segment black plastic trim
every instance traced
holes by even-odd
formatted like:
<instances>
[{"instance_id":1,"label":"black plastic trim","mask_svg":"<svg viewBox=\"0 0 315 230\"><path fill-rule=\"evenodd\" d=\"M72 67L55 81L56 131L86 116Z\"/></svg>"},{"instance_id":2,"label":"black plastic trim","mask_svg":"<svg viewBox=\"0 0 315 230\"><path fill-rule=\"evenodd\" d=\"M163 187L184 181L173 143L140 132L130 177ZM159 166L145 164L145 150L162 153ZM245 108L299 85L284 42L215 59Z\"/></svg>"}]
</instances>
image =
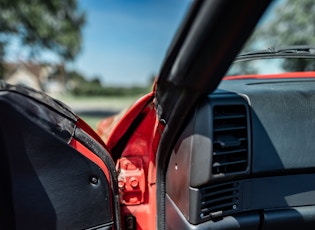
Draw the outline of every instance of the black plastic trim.
<instances>
[{"instance_id":1,"label":"black plastic trim","mask_svg":"<svg viewBox=\"0 0 315 230\"><path fill-rule=\"evenodd\" d=\"M86 147L97 155L104 162L108 169L111 175L110 180L111 178L111 182L113 194L113 201L112 199L113 210L115 214L114 218L114 222L116 226L116 229L120 229L121 222L120 207L119 197L118 182L117 172L115 166L115 165L110 155L104 148L101 144L98 143L93 139L83 130L79 128L76 128L74 134L74 138L76 139Z\"/></svg>"},{"instance_id":2,"label":"black plastic trim","mask_svg":"<svg viewBox=\"0 0 315 230\"><path fill-rule=\"evenodd\" d=\"M190 188L190 198L188 206L189 208L189 215L187 218L191 223L196 224L228 215L245 212L273 209L281 209L293 207L315 205L315 183L311 183L315 180L315 174L302 174L298 175L291 175L256 178L229 182L205 186L200 188ZM210 198L211 198L210 202L220 201L215 204L217 205L210 206L204 202Z\"/></svg>"},{"instance_id":3,"label":"black plastic trim","mask_svg":"<svg viewBox=\"0 0 315 230\"><path fill-rule=\"evenodd\" d=\"M232 216L228 216L217 220L213 220L205 222L200 224L194 225L188 222L181 212L176 206L170 197L166 194L166 228L171 229L178 230L176 229L187 230L191 229L198 230L206 230L210 229L215 230L224 229L228 230L237 229L248 230L259 229L260 216L258 212L250 212L238 215Z\"/></svg>"}]
</instances>

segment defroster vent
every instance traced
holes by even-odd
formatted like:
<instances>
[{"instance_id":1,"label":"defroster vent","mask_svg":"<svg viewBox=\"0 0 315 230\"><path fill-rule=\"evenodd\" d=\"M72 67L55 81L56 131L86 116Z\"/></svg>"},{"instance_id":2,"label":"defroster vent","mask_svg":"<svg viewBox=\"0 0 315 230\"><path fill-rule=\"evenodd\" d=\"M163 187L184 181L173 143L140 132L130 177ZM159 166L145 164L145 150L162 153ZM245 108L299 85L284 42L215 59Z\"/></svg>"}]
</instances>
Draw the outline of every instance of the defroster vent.
<instances>
[{"instance_id":1,"label":"defroster vent","mask_svg":"<svg viewBox=\"0 0 315 230\"><path fill-rule=\"evenodd\" d=\"M213 150L212 173L213 175L222 174L226 174L235 173L239 172L246 171L248 166L248 138L247 115L246 109L245 105L217 105L213 107Z\"/></svg>"},{"instance_id":2,"label":"defroster vent","mask_svg":"<svg viewBox=\"0 0 315 230\"><path fill-rule=\"evenodd\" d=\"M200 190L201 195L200 212L200 219L202 220L211 219L225 215L228 215L238 210L240 201L239 200L240 193L239 182L233 182L219 185L211 186L201 189Z\"/></svg>"}]
</instances>

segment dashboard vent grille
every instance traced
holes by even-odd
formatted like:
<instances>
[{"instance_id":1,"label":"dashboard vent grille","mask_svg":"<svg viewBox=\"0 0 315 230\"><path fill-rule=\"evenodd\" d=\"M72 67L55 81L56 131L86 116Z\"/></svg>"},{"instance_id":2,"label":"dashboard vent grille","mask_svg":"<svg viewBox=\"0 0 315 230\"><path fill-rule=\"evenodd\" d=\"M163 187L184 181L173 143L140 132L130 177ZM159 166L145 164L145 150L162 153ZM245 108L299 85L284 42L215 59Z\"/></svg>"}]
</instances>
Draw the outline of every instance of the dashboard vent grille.
<instances>
[{"instance_id":1,"label":"dashboard vent grille","mask_svg":"<svg viewBox=\"0 0 315 230\"><path fill-rule=\"evenodd\" d=\"M243 105L216 105L213 109L213 150L212 173L213 175L220 174L225 174L246 171L248 164L248 147L246 107Z\"/></svg>"},{"instance_id":2,"label":"dashboard vent grille","mask_svg":"<svg viewBox=\"0 0 315 230\"><path fill-rule=\"evenodd\" d=\"M200 218L202 220L211 219L225 215L233 213L239 209L238 204L239 206L239 187L240 187L238 182L229 183L213 186L207 187L200 190L201 195Z\"/></svg>"}]
</instances>

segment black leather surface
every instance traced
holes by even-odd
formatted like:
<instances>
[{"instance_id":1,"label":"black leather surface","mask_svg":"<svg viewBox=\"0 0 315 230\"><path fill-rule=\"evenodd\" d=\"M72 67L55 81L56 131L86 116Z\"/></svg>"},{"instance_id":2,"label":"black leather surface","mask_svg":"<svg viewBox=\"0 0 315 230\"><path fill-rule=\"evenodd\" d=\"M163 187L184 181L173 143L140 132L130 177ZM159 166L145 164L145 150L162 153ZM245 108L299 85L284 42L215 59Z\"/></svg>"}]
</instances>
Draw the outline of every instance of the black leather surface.
<instances>
[{"instance_id":1,"label":"black leather surface","mask_svg":"<svg viewBox=\"0 0 315 230\"><path fill-rule=\"evenodd\" d=\"M41 121L39 117L26 116L22 106L17 107L4 96L7 92L2 91L0 95L0 138L1 172L2 184L0 200L5 201L6 209L1 217L0 229L81 229L92 228L98 226L113 226L111 189L105 175L98 166L69 146L64 136L58 134L58 130L62 131L64 127L54 127L48 130L47 125L51 125ZM53 117L57 114L53 109L47 116ZM92 183L92 178L96 179L96 183ZM60 121L57 126L63 125Z\"/></svg>"}]
</instances>

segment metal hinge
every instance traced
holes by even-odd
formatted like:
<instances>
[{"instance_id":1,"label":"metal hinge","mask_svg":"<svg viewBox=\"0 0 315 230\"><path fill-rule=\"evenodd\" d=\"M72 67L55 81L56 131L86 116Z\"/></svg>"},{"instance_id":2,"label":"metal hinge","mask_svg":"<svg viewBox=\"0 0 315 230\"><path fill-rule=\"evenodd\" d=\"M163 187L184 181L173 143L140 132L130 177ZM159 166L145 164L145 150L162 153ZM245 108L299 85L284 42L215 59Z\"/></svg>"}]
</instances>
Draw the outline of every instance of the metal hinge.
<instances>
[{"instance_id":1,"label":"metal hinge","mask_svg":"<svg viewBox=\"0 0 315 230\"><path fill-rule=\"evenodd\" d=\"M116 168L118 172L118 186L120 194L120 200L121 204L130 205L135 205L143 203L144 199L145 185L145 178L143 166L142 158L138 157L122 157L117 162Z\"/></svg>"}]
</instances>

